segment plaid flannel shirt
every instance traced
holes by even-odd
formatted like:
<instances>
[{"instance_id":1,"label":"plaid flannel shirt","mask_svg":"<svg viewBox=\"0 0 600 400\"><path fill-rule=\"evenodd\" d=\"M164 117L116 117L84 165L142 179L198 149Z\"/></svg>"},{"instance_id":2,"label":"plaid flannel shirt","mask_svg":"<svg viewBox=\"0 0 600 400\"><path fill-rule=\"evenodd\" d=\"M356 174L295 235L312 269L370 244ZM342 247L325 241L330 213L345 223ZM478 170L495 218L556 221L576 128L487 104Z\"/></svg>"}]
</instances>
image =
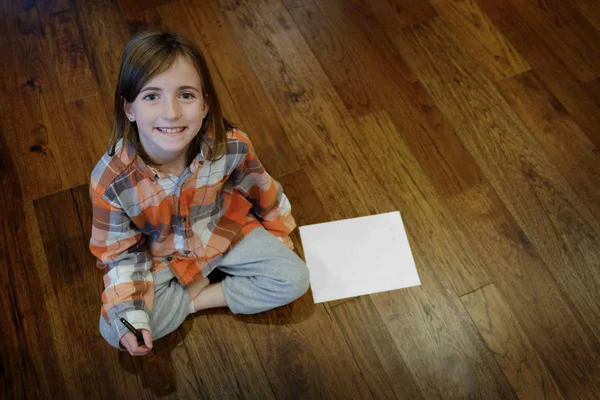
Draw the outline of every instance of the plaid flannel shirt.
<instances>
[{"instance_id":1,"label":"plaid flannel shirt","mask_svg":"<svg viewBox=\"0 0 600 400\"><path fill-rule=\"evenodd\" d=\"M91 173L90 196L93 207L93 220L90 247L91 251L98 259L97 266L105 270L101 314L121 336L128 331L117 319L122 316L139 329L150 329L148 312L152 310L154 294L153 273L164 268L170 268L181 284L186 286L218 265L225 252L258 226L262 226L293 248L289 235L296 226L291 213L291 206L280 185L265 170L256 155L248 137L237 129L228 134L226 155L214 162L204 160L206 145L180 177L163 173L146 164L130 145L119 143L114 156L104 155Z\"/></svg>"}]
</instances>

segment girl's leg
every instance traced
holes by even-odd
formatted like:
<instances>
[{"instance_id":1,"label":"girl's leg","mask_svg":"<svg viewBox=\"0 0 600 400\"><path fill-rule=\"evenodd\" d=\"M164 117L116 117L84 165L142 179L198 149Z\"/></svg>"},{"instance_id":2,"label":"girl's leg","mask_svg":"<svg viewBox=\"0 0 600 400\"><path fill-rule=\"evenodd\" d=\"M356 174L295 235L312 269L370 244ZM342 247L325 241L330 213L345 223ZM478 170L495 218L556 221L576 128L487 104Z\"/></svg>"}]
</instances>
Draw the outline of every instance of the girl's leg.
<instances>
[{"instance_id":1,"label":"girl's leg","mask_svg":"<svg viewBox=\"0 0 600 400\"><path fill-rule=\"evenodd\" d=\"M302 260L284 244L263 228L257 228L226 254L219 265L219 269L231 275L218 284L212 284L202 291L193 301L193 307L200 307L207 308L211 307L228 306L233 313L250 314L261 312L287 304L302 296L307 291L309 284L309 276L308 269Z\"/></svg>"},{"instance_id":2,"label":"girl's leg","mask_svg":"<svg viewBox=\"0 0 600 400\"><path fill-rule=\"evenodd\" d=\"M190 296L192 302L190 311L192 312L199 311L205 309L221 307L226 307L227 303L225 299L222 287L222 281L217 283L211 284L206 286L194 297Z\"/></svg>"}]
</instances>

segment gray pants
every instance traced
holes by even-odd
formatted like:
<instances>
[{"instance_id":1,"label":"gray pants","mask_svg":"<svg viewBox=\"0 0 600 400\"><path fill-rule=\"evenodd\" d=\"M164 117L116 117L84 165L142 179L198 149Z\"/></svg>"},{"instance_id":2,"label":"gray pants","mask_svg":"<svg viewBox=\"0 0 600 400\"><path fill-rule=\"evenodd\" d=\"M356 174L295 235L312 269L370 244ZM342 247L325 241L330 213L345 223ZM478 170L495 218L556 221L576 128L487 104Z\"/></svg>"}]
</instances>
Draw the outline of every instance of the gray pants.
<instances>
[{"instance_id":1,"label":"gray pants","mask_svg":"<svg viewBox=\"0 0 600 400\"><path fill-rule=\"evenodd\" d=\"M218 268L232 276L227 276L222 282L223 291L229 308L234 314L251 314L263 312L289 303L300 297L309 289L309 274L308 269L302 260L284 244L263 228L257 228L224 255ZM156 273L154 277L155 294L152 311L150 315L150 324L153 340L163 337L177 329L189 314L190 299L188 289L181 286L168 267ZM104 319L100 316L100 331L105 340L114 347L118 347L119 338ZM204 276L211 271L203 271Z\"/></svg>"}]
</instances>

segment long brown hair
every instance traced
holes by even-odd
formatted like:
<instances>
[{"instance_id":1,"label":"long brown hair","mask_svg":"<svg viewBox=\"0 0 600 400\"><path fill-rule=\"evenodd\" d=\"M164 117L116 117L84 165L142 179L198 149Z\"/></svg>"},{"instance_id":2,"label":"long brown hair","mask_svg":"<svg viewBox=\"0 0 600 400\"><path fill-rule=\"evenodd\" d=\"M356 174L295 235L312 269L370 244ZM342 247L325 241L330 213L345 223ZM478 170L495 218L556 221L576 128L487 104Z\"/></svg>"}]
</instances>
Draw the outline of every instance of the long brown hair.
<instances>
[{"instance_id":1,"label":"long brown hair","mask_svg":"<svg viewBox=\"0 0 600 400\"><path fill-rule=\"evenodd\" d=\"M180 35L155 29L151 29L137 34L125 47L122 55L119 76L114 99L114 109L115 117L109 153L112 157L115 153L117 144L120 139L132 145L140 157L147 163L155 165L160 165L150 158L141 144L137 127L135 123L129 121L124 110L125 101L132 103L149 80L169 69L178 57L183 56L193 64L201 77L202 85L202 91L209 109L198 134L194 137L189 148L186 159L189 164L200 151L203 142L208 143L208 152L205 156L207 160L214 161L223 156L226 152L227 132L236 126L223 117L219 100L216 92L204 57L198 47L190 40ZM211 141L207 141L206 133L210 132Z\"/></svg>"}]
</instances>

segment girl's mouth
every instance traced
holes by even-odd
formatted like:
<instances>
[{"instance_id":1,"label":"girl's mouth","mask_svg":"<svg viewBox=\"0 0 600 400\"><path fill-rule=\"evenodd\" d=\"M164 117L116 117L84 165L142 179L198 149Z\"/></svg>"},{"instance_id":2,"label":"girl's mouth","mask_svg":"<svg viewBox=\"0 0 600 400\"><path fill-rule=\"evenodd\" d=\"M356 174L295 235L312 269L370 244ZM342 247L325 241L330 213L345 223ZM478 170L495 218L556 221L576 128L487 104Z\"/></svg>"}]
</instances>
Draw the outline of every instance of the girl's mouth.
<instances>
[{"instance_id":1,"label":"girl's mouth","mask_svg":"<svg viewBox=\"0 0 600 400\"><path fill-rule=\"evenodd\" d=\"M163 133L170 134L175 134L183 132L186 128L187 127L156 127L156 129Z\"/></svg>"}]
</instances>

